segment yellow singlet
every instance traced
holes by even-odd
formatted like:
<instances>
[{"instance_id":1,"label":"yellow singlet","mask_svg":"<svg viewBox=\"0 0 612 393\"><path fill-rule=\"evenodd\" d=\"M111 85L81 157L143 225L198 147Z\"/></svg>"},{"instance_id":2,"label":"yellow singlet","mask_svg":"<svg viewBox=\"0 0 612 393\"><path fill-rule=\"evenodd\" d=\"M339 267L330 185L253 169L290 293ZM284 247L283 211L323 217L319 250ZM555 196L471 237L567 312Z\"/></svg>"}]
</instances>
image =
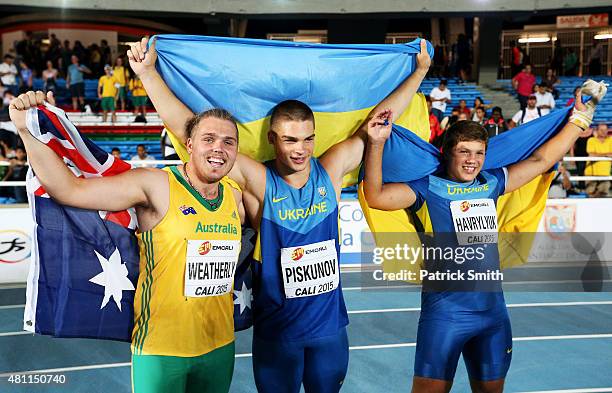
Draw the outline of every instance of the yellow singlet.
<instances>
[{"instance_id":1,"label":"yellow singlet","mask_svg":"<svg viewBox=\"0 0 612 393\"><path fill-rule=\"evenodd\" d=\"M222 201L217 210L211 211L204 200L186 181L176 167L163 169L168 172L170 197L168 211L159 224L149 231L137 234L140 250L140 271L134 304L135 325L132 335L132 353L139 355L200 356L234 341L233 313L233 295L230 287L227 294L215 296L195 297L193 291L186 297L188 291L186 284L186 263L188 252L188 243L196 245L196 252L207 253L208 244L233 244L239 251L241 235L240 219L231 186L225 178L221 182Z\"/></svg>"}]
</instances>

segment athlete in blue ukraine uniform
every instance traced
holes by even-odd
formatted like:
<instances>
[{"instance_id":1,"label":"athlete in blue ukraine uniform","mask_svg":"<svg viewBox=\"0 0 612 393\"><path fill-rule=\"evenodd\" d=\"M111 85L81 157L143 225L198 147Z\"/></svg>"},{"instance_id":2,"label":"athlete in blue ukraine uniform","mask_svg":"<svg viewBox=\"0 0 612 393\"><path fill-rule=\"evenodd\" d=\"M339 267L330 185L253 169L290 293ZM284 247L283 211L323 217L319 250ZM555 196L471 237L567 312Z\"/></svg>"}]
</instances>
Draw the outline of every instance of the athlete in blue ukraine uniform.
<instances>
[{"instance_id":1,"label":"athlete in blue ukraine uniform","mask_svg":"<svg viewBox=\"0 0 612 393\"><path fill-rule=\"evenodd\" d=\"M256 263L255 276L259 277L259 284L254 289L254 327L253 354L257 356L256 379L266 383L265 391L298 391L302 380L306 389L315 392L337 391L343 382L348 364L348 341L345 326L349 323L341 288L339 266L338 204L333 185L326 171L317 159L310 158L310 175L306 184L300 190L288 184L279 175L271 161L267 163L265 198L260 226L261 258L261 263Z\"/></svg>"},{"instance_id":2,"label":"athlete in blue ukraine uniform","mask_svg":"<svg viewBox=\"0 0 612 393\"><path fill-rule=\"evenodd\" d=\"M454 253L454 259L436 255L425 260L426 274L423 281L422 305L417 340L412 392L445 393L450 391L459 357L463 353L473 392L502 392L512 353L512 339L510 325L501 287L500 275L485 275L499 270L499 255L497 249L497 222L496 203L499 196L513 191L550 169L570 148L578 137L581 130L589 127L597 104L606 93L604 84L588 81L583 88L594 98L583 105L580 93L568 123L555 135L536 149L528 158L504 168L482 171L488 139L487 131L477 123L469 121L457 122L446 131L442 148L442 171L408 183L382 183L382 158L385 142L391 133L391 115L387 112L376 112L368 124L368 142L365 161L364 194L370 207L383 210L419 209L426 201L435 236L431 247L449 247ZM468 280L465 275L470 272L484 274L484 281ZM453 278L441 274L453 271L464 275L462 280L458 274Z\"/></svg>"},{"instance_id":3,"label":"athlete in blue ukraine uniform","mask_svg":"<svg viewBox=\"0 0 612 393\"><path fill-rule=\"evenodd\" d=\"M474 281L434 282L425 279L423 285L421 312L418 330L415 364L415 375L442 380L453 380L459 357L462 352L470 378L482 381L498 380L504 378L510 366L512 346L511 328L501 288L501 281L492 279L479 284ZM426 201L435 237L434 246L469 247L484 250L459 264L449 261L443 262L436 266L430 261L426 262L427 272L452 270L467 274L470 270L480 273L500 271L497 243L497 226L496 204L498 197L504 193L507 175L506 168L482 171L469 183L456 182L438 175L430 175L408 184L416 196L416 202L409 208L417 212ZM455 232L467 232L465 239L457 239ZM476 240L470 242L467 234L471 234ZM489 244L479 242L489 237ZM482 359L482 354L488 354L486 359ZM459 240L466 240L465 245Z\"/></svg>"}]
</instances>

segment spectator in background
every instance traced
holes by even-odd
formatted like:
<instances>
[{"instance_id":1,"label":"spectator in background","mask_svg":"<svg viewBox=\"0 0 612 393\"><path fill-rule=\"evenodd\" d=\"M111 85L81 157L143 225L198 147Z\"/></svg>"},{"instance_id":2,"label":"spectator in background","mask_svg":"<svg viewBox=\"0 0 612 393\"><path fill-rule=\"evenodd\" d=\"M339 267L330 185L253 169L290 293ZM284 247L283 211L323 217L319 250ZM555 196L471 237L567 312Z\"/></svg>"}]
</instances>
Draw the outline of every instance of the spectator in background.
<instances>
[{"instance_id":1,"label":"spectator in background","mask_svg":"<svg viewBox=\"0 0 612 393\"><path fill-rule=\"evenodd\" d=\"M542 84L537 85L537 91L534 95L536 96L536 105L539 110L540 108L541 115L544 116L550 113L551 110L555 108L555 102L554 98L552 94L546 90L546 87Z\"/></svg>"},{"instance_id":2,"label":"spectator in background","mask_svg":"<svg viewBox=\"0 0 612 393\"><path fill-rule=\"evenodd\" d=\"M49 38L50 43L50 47L60 47L61 45L61 41L57 38L56 34L52 33L51 35L50 33L50 40Z\"/></svg>"},{"instance_id":3,"label":"spectator in background","mask_svg":"<svg viewBox=\"0 0 612 393\"><path fill-rule=\"evenodd\" d=\"M516 41L512 40L511 42L510 40L511 56L511 78L513 78L522 70L521 57L521 52L519 48L517 46Z\"/></svg>"},{"instance_id":4,"label":"spectator in background","mask_svg":"<svg viewBox=\"0 0 612 393\"><path fill-rule=\"evenodd\" d=\"M512 118L509 123L509 129L513 128L520 125L525 124L538 118L542 116L540 108L536 107L537 100L535 95L529 95L526 108L519 110Z\"/></svg>"},{"instance_id":5,"label":"spectator in background","mask_svg":"<svg viewBox=\"0 0 612 393\"><path fill-rule=\"evenodd\" d=\"M90 67L94 76L97 76L101 74L102 66L104 63L101 62L102 56L99 48L97 44L93 43L88 47L89 53L89 61Z\"/></svg>"},{"instance_id":6,"label":"spectator in background","mask_svg":"<svg viewBox=\"0 0 612 393\"><path fill-rule=\"evenodd\" d=\"M66 81L66 86L70 91L72 102L72 107L74 111L84 107L84 97L85 93L84 80L84 73L91 74L91 70L87 67L79 63L79 57L75 55L71 55L71 65L69 66Z\"/></svg>"},{"instance_id":7,"label":"spectator in background","mask_svg":"<svg viewBox=\"0 0 612 393\"><path fill-rule=\"evenodd\" d=\"M15 157L9 160L10 164L8 171L3 180L8 181L25 181L27 172L27 155L24 147L19 146L15 150ZM12 196L16 201L18 203L27 203L27 197L26 188L23 186L18 186L14 187L11 187L12 191Z\"/></svg>"},{"instance_id":8,"label":"spectator in background","mask_svg":"<svg viewBox=\"0 0 612 393\"><path fill-rule=\"evenodd\" d=\"M435 45L432 72L431 76L436 78L440 78L444 76L446 71L447 57L446 51L443 45L438 44Z\"/></svg>"},{"instance_id":9,"label":"spectator in background","mask_svg":"<svg viewBox=\"0 0 612 393\"><path fill-rule=\"evenodd\" d=\"M468 80L471 74L471 46L469 40L465 34L459 34L458 36L456 48L457 58L457 66L461 82Z\"/></svg>"},{"instance_id":10,"label":"spectator in background","mask_svg":"<svg viewBox=\"0 0 612 393\"><path fill-rule=\"evenodd\" d=\"M580 86L576 86L574 90L571 98L569 98L565 105L566 107L571 106L573 106L575 101L575 97L576 97L581 88Z\"/></svg>"},{"instance_id":11,"label":"spectator in background","mask_svg":"<svg viewBox=\"0 0 612 393\"><path fill-rule=\"evenodd\" d=\"M59 60L61 57L61 42L57 38L55 34L51 34L50 43L44 58L46 64L47 61L51 61L55 64L58 64Z\"/></svg>"},{"instance_id":12,"label":"spectator in background","mask_svg":"<svg viewBox=\"0 0 612 393\"><path fill-rule=\"evenodd\" d=\"M111 154L116 158L121 159L121 152L119 148L117 147L113 147L111 151Z\"/></svg>"},{"instance_id":13,"label":"spectator in background","mask_svg":"<svg viewBox=\"0 0 612 393\"><path fill-rule=\"evenodd\" d=\"M134 115L137 116L140 114L146 119L146 115L147 95L146 91L138 75L129 81L129 88L131 92L131 100L134 107Z\"/></svg>"},{"instance_id":14,"label":"spectator in background","mask_svg":"<svg viewBox=\"0 0 612 393\"><path fill-rule=\"evenodd\" d=\"M569 48L563 60L563 68L565 76L577 76L578 59L575 52L573 48Z\"/></svg>"},{"instance_id":15,"label":"spectator in background","mask_svg":"<svg viewBox=\"0 0 612 393\"><path fill-rule=\"evenodd\" d=\"M463 99L459 101L459 105L454 108L458 110L460 114L463 113L465 113L469 118L471 115L472 110L468 107L467 106L466 100Z\"/></svg>"},{"instance_id":16,"label":"spectator in background","mask_svg":"<svg viewBox=\"0 0 612 393\"><path fill-rule=\"evenodd\" d=\"M484 125L486 121L485 116L486 116L486 112L485 107L481 106L475 109L475 119L471 120L475 122L482 126L484 126Z\"/></svg>"},{"instance_id":17,"label":"spectator in background","mask_svg":"<svg viewBox=\"0 0 612 393\"><path fill-rule=\"evenodd\" d=\"M520 110L524 109L527 105L527 101L528 97L532 94L534 86L536 82L536 78L531 72L531 65L528 64L524 66L522 71L515 76L512 80L513 89L514 88L518 95L518 100L520 104Z\"/></svg>"},{"instance_id":18,"label":"spectator in background","mask_svg":"<svg viewBox=\"0 0 612 393\"><path fill-rule=\"evenodd\" d=\"M32 90L33 80L33 75L32 71L23 60L20 64L20 89L21 93Z\"/></svg>"},{"instance_id":19,"label":"spectator in background","mask_svg":"<svg viewBox=\"0 0 612 393\"><path fill-rule=\"evenodd\" d=\"M136 155L131 157L132 162L133 161L141 161L153 160L157 159L153 156L148 154L147 151L146 147L144 144L140 144L138 145L137 146L137 153Z\"/></svg>"},{"instance_id":20,"label":"spectator in background","mask_svg":"<svg viewBox=\"0 0 612 393\"><path fill-rule=\"evenodd\" d=\"M588 139L587 144L587 152L590 157L612 157L612 138L608 136L608 128L607 124L599 124L594 136ZM587 163L585 171L585 176L610 176L610 170L612 165L612 161L596 161ZM611 182L607 179L602 181L591 181L587 182L586 191L589 197L600 197L607 196L610 189Z\"/></svg>"},{"instance_id":21,"label":"spectator in background","mask_svg":"<svg viewBox=\"0 0 612 393\"><path fill-rule=\"evenodd\" d=\"M440 127L443 133L445 131L456 122L458 121L459 117L459 111L457 108L453 108L451 112L451 115L449 116L444 117L442 121L440 123Z\"/></svg>"},{"instance_id":22,"label":"spectator in background","mask_svg":"<svg viewBox=\"0 0 612 393\"><path fill-rule=\"evenodd\" d=\"M125 103L127 95L127 84L129 77L128 71L123 65L123 60L121 57L117 57L115 61L115 65L113 69L113 73L118 83L118 96L120 103L122 112L125 110Z\"/></svg>"},{"instance_id":23,"label":"spectator in background","mask_svg":"<svg viewBox=\"0 0 612 393\"><path fill-rule=\"evenodd\" d=\"M589 75L602 75L602 61L604 53L604 49L603 47L602 40L593 39L593 45L589 57Z\"/></svg>"},{"instance_id":24,"label":"spectator in background","mask_svg":"<svg viewBox=\"0 0 612 393\"><path fill-rule=\"evenodd\" d=\"M42 73L42 77L44 84L44 92L52 91L54 94L57 93L57 84L58 70L53 67L52 61L48 60L46 63L46 69Z\"/></svg>"},{"instance_id":25,"label":"spectator in background","mask_svg":"<svg viewBox=\"0 0 612 393\"><path fill-rule=\"evenodd\" d=\"M3 156L4 156L6 160L12 159L16 157L16 152L14 148L5 140L4 139L0 139L0 148L1 148L3 152Z\"/></svg>"},{"instance_id":26,"label":"spectator in background","mask_svg":"<svg viewBox=\"0 0 612 393\"><path fill-rule=\"evenodd\" d=\"M63 47L61 49L61 64L59 64L59 68L61 71L62 75L67 76L68 68L71 63L71 57L73 53L71 48L70 47L70 41L65 39Z\"/></svg>"},{"instance_id":27,"label":"spectator in background","mask_svg":"<svg viewBox=\"0 0 612 393\"><path fill-rule=\"evenodd\" d=\"M593 128L588 128L580 132L579 136L572 147L570 153L571 156L576 157L588 157L587 148L587 142L589 138L593 133ZM578 176L584 176L585 172L586 162L584 161L575 161ZM581 180L578 184L579 188L584 189L585 187L585 182Z\"/></svg>"},{"instance_id":28,"label":"spectator in background","mask_svg":"<svg viewBox=\"0 0 612 393\"><path fill-rule=\"evenodd\" d=\"M576 194L572 184L569 177L569 174L562 161L560 161L557 168L557 173L555 177L552 181L548 194L548 198L566 198L570 194Z\"/></svg>"},{"instance_id":29,"label":"spectator in background","mask_svg":"<svg viewBox=\"0 0 612 393\"><path fill-rule=\"evenodd\" d=\"M559 98L559 93L557 89L556 90L556 85L560 84L561 82L554 73L554 71L551 67L546 70L545 76L542 79L541 84L545 86L546 90L552 94L555 99Z\"/></svg>"},{"instance_id":30,"label":"spectator in background","mask_svg":"<svg viewBox=\"0 0 612 393\"><path fill-rule=\"evenodd\" d=\"M432 104L430 96L426 96L426 100L428 108L429 117L430 133L429 142L437 146L438 146L434 141L441 137L443 131L440 126L440 123L437 118L432 112Z\"/></svg>"},{"instance_id":31,"label":"spectator in background","mask_svg":"<svg viewBox=\"0 0 612 393\"><path fill-rule=\"evenodd\" d=\"M116 123L116 116L115 105L118 93L118 81L112 73L112 68L109 64L104 67L105 75L99 78L98 85L98 96L101 101L101 108L103 112L103 122L107 121L108 112L111 111L111 122Z\"/></svg>"},{"instance_id":32,"label":"spectator in background","mask_svg":"<svg viewBox=\"0 0 612 393\"><path fill-rule=\"evenodd\" d=\"M474 101L474 104L471 113L471 117L472 121L476 121L476 109L480 107L486 108L485 109L485 114L488 109L492 108L492 104L485 104L482 98L480 97L476 97Z\"/></svg>"},{"instance_id":33,"label":"spectator in background","mask_svg":"<svg viewBox=\"0 0 612 393\"><path fill-rule=\"evenodd\" d=\"M3 94L3 102L2 100L3 108L3 115L5 111L7 116L8 116L8 110L10 103L15 97L11 91L9 90L5 90ZM0 121L10 121L10 117L2 116L2 118Z\"/></svg>"},{"instance_id":34,"label":"spectator in background","mask_svg":"<svg viewBox=\"0 0 612 393\"><path fill-rule=\"evenodd\" d=\"M460 112L458 116L457 122L458 121L465 121L469 119L467 114L464 112Z\"/></svg>"},{"instance_id":35,"label":"spectator in background","mask_svg":"<svg viewBox=\"0 0 612 393\"><path fill-rule=\"evenodd\" d=\"M508 128L502 114L502 109L499 107L492 107L492 113L490 118L486 120L484 126L487 131L489 138L496 136L508 130Z\"/></svg>"},{"instance_id":36,"label":"spectator in background","mask_svg":"<svg viewBox=\"0 0 612 393\"><path fill-rule=\"evenodd\" d=\"M440 82L438 87L434 87L431 91L429 95L432 103L432 113L437 117L438 121L442 120L447 105L451 100L451 91L447 87L447 82L444 78Z\"/></svg>"},{"instance_id":37,"label":"spectator in background","mask_svg":"<svg viewBox=\"0 0 612 393\"><path fill-rule=\"evenodd\" d=\"M111 50L106 39L102 39L100 44L101 60L102 64L111 64L112 60L111 55Z\"/></svg>"},{"instance_id":38,"label":"spectator in background","mask_svg":"<svg viewBox=\"0 0 612 393\"><path fill-rule=\"evenodd\" d=\"M14 58L11 54L6 54L3 59L5 60L0 65L0 80L3 86L12 92L13 95L18 95L19 91L17 83L17 78L18 72L16 67L14 63Z\"/></svg>"},{"instance_id":39,"label":"spectator in background","mask_svg":"<svg viewBox=\"0 0 612 393\"><path fill-rule=\"evenodd\" d=\"M79 40L76 40L73 47L72 54L76 56L85 63L89 58L86 49Z\"/></svg>"},{"instance_id":40,"label":"spectator in background","mask_svg":"<svg viewBox=\"0 0 612 393\"><path fill-rule=\"evenodd\" d=\"M564 49L558 39L556 42L555 40L555 46L553 54L552 63L552 67L555 72L555 75L559 75L557 76L563 75L563 69Z\"/></svg>"}]
</instances>

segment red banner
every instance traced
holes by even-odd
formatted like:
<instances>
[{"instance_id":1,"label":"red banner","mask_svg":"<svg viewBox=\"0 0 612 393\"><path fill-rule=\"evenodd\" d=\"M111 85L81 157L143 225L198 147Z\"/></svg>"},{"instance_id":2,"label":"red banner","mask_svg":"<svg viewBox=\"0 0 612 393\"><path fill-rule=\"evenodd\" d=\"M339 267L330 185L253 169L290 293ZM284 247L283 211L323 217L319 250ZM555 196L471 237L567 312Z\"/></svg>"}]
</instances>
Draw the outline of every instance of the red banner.
<instances>
[{"instance_id":1,"label":"red banner","mask_svg":"<svg viewBox=\"0 0 612 393\"><path fill-rule=\"evenodd\" d=\"M557 16L557 28L582 28L597 27L608 26L609 21L607 13L603 13L599 14L571 15Z\"/></svg>"}]
</instances>

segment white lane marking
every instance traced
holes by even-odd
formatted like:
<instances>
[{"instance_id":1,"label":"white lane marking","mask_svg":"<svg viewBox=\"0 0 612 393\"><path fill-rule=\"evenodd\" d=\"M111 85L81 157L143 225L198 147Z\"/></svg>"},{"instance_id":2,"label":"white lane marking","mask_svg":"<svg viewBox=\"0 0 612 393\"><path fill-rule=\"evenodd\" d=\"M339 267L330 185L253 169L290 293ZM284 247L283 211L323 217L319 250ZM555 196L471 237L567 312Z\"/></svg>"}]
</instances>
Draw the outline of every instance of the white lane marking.
<instances>
[{"instance_id":1,"label":"white lane marking","mask_svg":"<svg viewBox=\"0 0 612 393\"><path fill-rule=\"evenodd\" d=\"M70 371L90 370L91 369L119 367L126 367L131 365L131 363L112 363L108 364L103 364L84 366L79 366L63 368L37 370L21 371L16 371L0 374L0 378L5 378L11 375L18 374L47 373L56 373ZM513 338L513 341L534 341L584 339L603 339L612 338L612 333L608 334L571 335L557 336L543 336L521 337ZM350 350L361 350L382 349L416 347L416 342L411 343L381 344L374 345L358 346L349 347ZM235 354L235 358L247 358L252 356L252 353Z\"/></svg>"}]
</instances>

